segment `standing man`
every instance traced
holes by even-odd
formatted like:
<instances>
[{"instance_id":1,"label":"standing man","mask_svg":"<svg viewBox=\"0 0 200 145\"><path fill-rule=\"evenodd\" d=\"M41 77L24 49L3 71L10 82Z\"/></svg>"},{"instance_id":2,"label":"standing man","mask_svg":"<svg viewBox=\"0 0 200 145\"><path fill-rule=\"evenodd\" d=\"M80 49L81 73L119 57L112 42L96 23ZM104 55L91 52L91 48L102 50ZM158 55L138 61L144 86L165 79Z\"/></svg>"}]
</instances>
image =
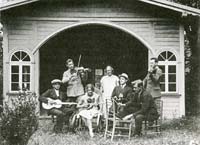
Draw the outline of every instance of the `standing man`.
<instances>
[{"instance_id":1,"label":"standing man","mask_svg":"<svg viewBox=\"0 0 200 145\"><path fill-rule=\"evenodd\" d=\"M112 67L111 66L107 66L106 69L106 75L102 77L100 83L101 83L101 87L102 97L103 102L106 102L107 99L108 107L109 109L112 103L111 102L111 96L113 91L115 87L119 85L119 78L115 75L113 75L113 71L114 71ZM103 111L105 117L106 113L105 115L106 112L106 104L103 104Z\"/></svg>"},{"instance_id":2,"label":"standing man","mask_svg":"<svg viewBox=\"0 0 200 145\"><path fill-rule=\"evenodd\" d=\"M67 87L67 92L68 100L71 102L76 102L78 97L84 95L84 88L82 83L81 76L82 73L80 72L80 68L75 67L74 64L73 60L72 59L68 59L66 62L66 67L67 65L68 70L64 72L62 80L63 83L66 83ZM82 68L81 72L83 70Z\"/></svg>"},{"instance_id":3,"label":"standing man","mask_svg":"<svg viewBox=\"0 0 200 145\"><path fill-rule=\"evenodd\" d=\"M50 104L55 102L51 101L54 100L60 99L58 100L64 101L66 98L67 97L65 93L61 91L60 90L61 82L62 84L61 80L55 79L51 81L52 87L52 89L49 89L40 96L39 99L40 102ZM62 130L64 121L67 121L65 122L69 123L69 118L71 114L72 114L74 110L69 108L65 108L63 105L63 107L56 109L58 108L53 108L49 110L48 109L48 114L51 115L55 115L57 116L56 123L54 127L54 131L57 132L61 132Z\"/></svg>"},{"instance_id":4,"label":"standing man","mask_svg":"<svg viewBox=\"0 0 200 145\"><path fill-rule=\"evenodd\" d=\"M143 81L144 85L144 87L146 90L146 91L150 92L150 93L154 99L160 99L161 97L160 79L161 75L162 75L162 71L158 66L158 59L156 58L151 58L150 61L150 65L147 76L145 78Z\"/></svg>"}]
</instances>

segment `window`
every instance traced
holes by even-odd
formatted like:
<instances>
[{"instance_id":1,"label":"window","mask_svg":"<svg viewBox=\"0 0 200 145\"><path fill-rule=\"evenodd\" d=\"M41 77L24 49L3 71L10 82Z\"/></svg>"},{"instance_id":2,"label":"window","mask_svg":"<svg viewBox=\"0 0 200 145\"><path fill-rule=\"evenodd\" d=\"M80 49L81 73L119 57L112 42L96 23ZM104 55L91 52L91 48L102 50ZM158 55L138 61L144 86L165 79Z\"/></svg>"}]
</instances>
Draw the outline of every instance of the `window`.
<instances>
[{"instance_id":1,"label":"window","mask_svg":"<svg viewBox=\"0 0 200 145\"><path fill-rule=\"evenodd\" d=\"M14 53L11 58L11 83L10 85L11 91L20 91L18 90L22 89L30 90L31 81L31 62L30 57L26 52L22 51L18 51Z\"/></svg>"},{"instance_id":2,"label":"window","mask_svg":"<svg viewBox=\"0 0 200 145\"><path fill-rule=\"evenodd\" d=\"M162 92L166 92L164 93L171 92L177 92L177 64L176 57L173 53L169 51L167 51L160 53L160 55L158 57L159 62L159 66L162 70L163 74L161 77L160 84L161 84L161 88Z\"/></svg>"}]
</instances>

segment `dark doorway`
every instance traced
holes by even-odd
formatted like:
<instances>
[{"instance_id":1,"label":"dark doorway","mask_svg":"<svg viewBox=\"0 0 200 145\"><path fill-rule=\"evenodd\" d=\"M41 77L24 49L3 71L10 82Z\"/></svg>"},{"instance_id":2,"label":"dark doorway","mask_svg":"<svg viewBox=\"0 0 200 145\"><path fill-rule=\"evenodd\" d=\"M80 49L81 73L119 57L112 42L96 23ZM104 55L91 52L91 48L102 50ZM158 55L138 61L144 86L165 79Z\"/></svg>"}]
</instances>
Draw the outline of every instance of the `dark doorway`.
<instances>
[{"instance_id":1,"label":"dark doorway","mask_svg":"<svg viewBox=\"0 0 200 145\"><path fill-rule=\"evenodd\" d=\"M131 80L139 79L143 79L145 77L148 64L148 50L141 42L131 35L125 32L115 28L107 26L101 25L91 25L85 25L72 28L62 32L52 38L40 48L40 93L51 87L50 81L56 78L61 79L64 71L66 70L65 61L69 58L73 58L75 65L77 65L80 53L82 56L81 61L81 65L92 69L92 73L90 73L90 80L93 84L101 78L95 78L95 70L102 70L108 65L112 65L114 69L114 73L117 75L123 72L127 73Z\"/></svg>"}]
</instances>

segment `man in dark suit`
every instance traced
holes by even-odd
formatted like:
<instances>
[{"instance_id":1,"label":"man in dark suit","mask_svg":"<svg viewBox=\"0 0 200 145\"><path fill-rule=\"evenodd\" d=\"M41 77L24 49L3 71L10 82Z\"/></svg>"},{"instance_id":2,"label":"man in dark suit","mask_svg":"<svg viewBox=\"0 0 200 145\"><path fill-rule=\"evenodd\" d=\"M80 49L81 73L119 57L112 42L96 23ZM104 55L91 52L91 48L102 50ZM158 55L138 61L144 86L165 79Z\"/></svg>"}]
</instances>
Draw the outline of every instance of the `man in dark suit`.
<instances>
[{"instance_id":1,"label":"man in dark suit","mask_svg":"<svg viewBox=\"0 0 200 145\"><path fill-rule=\"evenodd\" d=\"M156 58L151 58L150 62L150 66L148 72L148 73L143 81L144 85L144 87L146 90L146 91L150 92L150 93L154 99L160 99L161 97L160 79L160 78L162 75L162 71L158 66L158 59Z\"/></svg>"},{"instance_id":2,"label":"man in dark suit","mask_svg":"<svg viewBox=\"0 0 200 145\"><path fill-rule=\"evenodd\" d=\"M116 106L116 110L118 108L121 108L115 111L119 112L117 111L122 111L125 104L126 105L128 103L132 96L132 91L131 86L130 88L127 84L128 79L129 79L127 74L125 73L121 73L123 74L119 75L119 86L116 86L113 91L111 97L113 99L117 102Z\"/></svg>"},{"instance_id":3,"label":"man in dark suit","mask_svg":"<svg viewBox=\"0 0 200 145\"><path fill-rule=\"evenodd\" d=\"M133 97L137 98L134 100L136 101L135 103L138 108L138 110L131 115L135 118L135 126L134 135L141 135L142 123L143 120L145 120L149 121L150 126L151 125L153 121L157 119L159 116L157 110L156 105L152 96L150 93L143 89L143 83L140 79L133 84L133 88L135 92L135 96Z\"/></svg>"},{"instance_id":4,"label":"man in dark suit","mask_svg":"<svg viewBox=\"0 0 200 145\"><path fill-rule=\"evenodd\" d=\"M60 91L61 82L62 84L61 80L55 79L51 81L52 87L52 89L49 89L40 96L39 99L40 102L49 103L53 103L51 99L50 101L49 98L54 100L58 99L62 101L66 100L67 97L65 92ZM70 115L72 114L74 110L70 108L65 108L63 105L61 108L57 109L58 108L53 108L49 110L48 109L48 114L52 115L56 115L57 116L56 123L54 127L54 131L57 132L61 132L62 130L63 124L65 120L68 123Z\"/></svg>"}]
</instances>

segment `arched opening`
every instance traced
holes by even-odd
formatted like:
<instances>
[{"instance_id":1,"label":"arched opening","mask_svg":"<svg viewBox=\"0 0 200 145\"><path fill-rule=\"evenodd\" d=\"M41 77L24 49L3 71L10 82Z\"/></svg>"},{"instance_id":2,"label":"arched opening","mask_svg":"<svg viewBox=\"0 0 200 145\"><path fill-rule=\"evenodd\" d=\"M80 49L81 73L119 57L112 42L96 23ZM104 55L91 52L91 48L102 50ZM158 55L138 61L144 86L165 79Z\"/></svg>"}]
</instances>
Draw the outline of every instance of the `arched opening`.
<instances>
[{"instance_id":1,"label":"arched opening","mask_svg":"<svg viewBox=\"0 0 200 145\"><path fill-rule=\"evenodd\" d=\"M40 93L44 92L44 91L50 87L50 83L52 79L57 78L62 79L63 72L66 70L65 61L69 58L73 58L75 65L77 65L80 54L82 55L81 61L81 65L92 69L92 73L89 73L89 78L88 82L96 83L98 85L100 78L104 75L103 71L106 66L110 65L114 67L114 74L118 75L123 72L127 73L131 80L140 79L144 79L148 65L148 50L146 46L136 38L130 34L123 31L114 27L98 24L90 24L86 25L82 25L70 28L63 31L59 33L50 39L44 44L39 48L40 56Z\"/></svg>"}]
</instances>

